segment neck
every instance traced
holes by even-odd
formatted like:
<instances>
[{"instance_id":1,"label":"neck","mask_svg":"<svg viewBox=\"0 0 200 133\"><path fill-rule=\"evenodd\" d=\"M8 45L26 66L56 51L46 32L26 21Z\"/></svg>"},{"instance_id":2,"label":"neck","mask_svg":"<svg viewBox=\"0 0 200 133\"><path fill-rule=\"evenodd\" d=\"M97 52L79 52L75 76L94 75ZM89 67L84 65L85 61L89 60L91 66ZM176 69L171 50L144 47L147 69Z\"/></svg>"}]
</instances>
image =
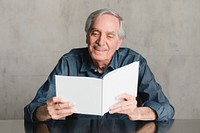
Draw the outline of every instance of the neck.
<instances>
[{"instance_id":1,"label":"neck","mask_svg":"<svg viewBox=\"0 0 200 133\"><path fill-rule=\"evenodd\" d=\"M107 66L109 65L110 61L102 61L104 62L100 61L101 62L97 61L94 61L94 64L97 69L99 73L102 73Z\"/></svg>"}]
</instances>

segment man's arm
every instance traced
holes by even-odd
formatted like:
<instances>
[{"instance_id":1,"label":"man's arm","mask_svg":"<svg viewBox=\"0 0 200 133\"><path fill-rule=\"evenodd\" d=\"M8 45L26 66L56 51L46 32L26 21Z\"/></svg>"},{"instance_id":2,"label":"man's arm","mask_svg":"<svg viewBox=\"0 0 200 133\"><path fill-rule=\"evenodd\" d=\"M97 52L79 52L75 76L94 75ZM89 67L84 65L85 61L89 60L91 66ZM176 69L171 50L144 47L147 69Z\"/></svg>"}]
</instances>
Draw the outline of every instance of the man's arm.
<instances>
[{"instance_id":1,"label":"man's arm","mask_svg":"<svg viewBox=\"0 0 200 133\"><path fill-rule=\"evenodd\" d=\"M139 106L151 108L149 109L153 110L156 114L156 121L167 121L170 119L172 119L175 113L175 111L173 107L165 95L162 90L162 88L159 83L158 84L146 61L144 58L141 58L140 61L140 65L138 83L138 91L137 100L140 104Z\"/></svg>"}]
</instances>

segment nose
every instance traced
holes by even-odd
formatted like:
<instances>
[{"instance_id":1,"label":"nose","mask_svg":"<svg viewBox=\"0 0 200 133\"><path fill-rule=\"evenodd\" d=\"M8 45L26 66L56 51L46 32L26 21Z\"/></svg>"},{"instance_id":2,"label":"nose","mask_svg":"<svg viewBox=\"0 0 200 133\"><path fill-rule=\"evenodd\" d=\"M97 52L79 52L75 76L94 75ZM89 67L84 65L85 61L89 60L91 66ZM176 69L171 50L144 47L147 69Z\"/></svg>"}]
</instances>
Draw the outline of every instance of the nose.
<instances>
[{"instance_id":1,"label":"nose","mask_svg":"<svg viewBox=\"0 0 200 133\"><path fill-rule=\"evenodd\" d=\"M100 35L96 42L97 44L101 46L105 45L105 38L102 34L101 37Z\"/></svg>"}]
</instances>

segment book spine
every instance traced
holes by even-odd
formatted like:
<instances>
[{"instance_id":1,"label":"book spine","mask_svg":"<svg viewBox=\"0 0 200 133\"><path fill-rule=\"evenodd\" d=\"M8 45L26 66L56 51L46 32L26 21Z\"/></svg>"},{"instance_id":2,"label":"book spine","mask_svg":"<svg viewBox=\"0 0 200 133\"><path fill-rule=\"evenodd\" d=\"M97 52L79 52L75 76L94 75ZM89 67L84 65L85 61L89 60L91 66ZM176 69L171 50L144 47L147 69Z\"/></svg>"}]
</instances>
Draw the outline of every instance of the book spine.
<instances>
[{"instance_id":1,"label":"book spine","mask_svg":"<svg viewBox=\"0 0 200 133\"><path fill-rule=\"evenodd\" d=\"M103 82L103 78L101 81L101 116L105 115L103 113L104 108L103 110L103 103L104 105L103 100L103 89L104 91L103 87L104 89Z\"/></svg>"}]
</instances>

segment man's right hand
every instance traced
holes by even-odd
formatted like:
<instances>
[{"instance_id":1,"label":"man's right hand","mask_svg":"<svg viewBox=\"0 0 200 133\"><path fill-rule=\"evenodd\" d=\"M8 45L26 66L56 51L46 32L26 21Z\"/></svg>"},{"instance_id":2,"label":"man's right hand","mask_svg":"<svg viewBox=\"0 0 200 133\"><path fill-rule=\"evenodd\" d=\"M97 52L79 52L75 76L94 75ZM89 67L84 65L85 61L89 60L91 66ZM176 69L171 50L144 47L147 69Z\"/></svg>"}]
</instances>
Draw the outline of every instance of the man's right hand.
<instances>
[{"instance_id":1,"label":"man's right hand","mask_svg":"<svg viewBox=\"0 0 200 133\"><path fill-rule=\"evenodd\" d=\"M60 97L54 97L50 99L49 99L44 106L41 106L37 108L35 115L35 119L39 121L43 121L47 120L51 118L52 119L56 119L54 120L58 119L71 115L74 113L75 113L75 107L73 103L64 99Z\"/></svg>"}]
</instances>

